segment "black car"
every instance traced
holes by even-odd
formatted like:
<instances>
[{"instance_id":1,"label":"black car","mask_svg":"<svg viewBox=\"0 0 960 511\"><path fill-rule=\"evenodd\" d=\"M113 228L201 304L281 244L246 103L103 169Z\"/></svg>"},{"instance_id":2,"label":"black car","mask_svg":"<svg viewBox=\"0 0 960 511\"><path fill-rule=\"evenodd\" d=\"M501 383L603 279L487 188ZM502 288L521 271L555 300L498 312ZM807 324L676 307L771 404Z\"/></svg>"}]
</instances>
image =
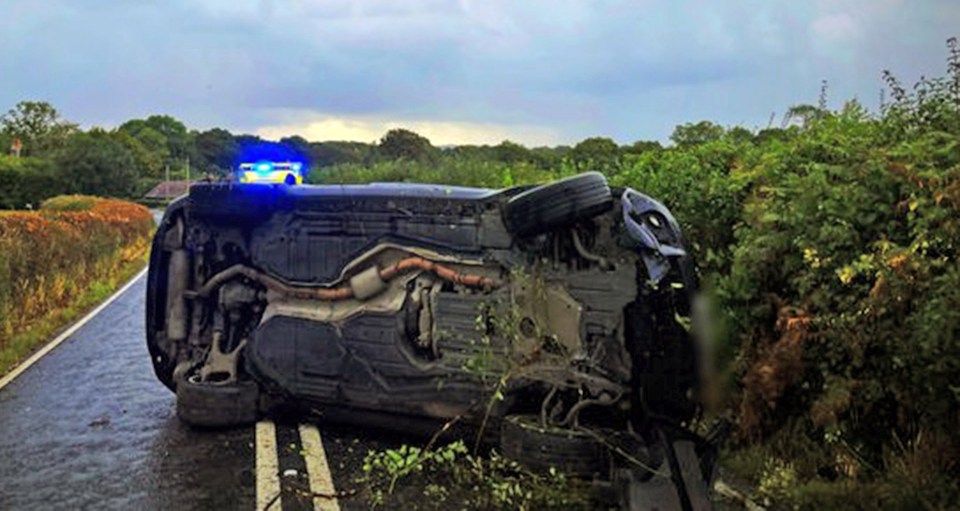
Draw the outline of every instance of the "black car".
<instances>
[{"instance_id":1,"label":"black car","mask_svg":"<svg viewBox=\"0 0 960 511\"><path fill-rule=\"evenodd\" d=\"M177 395L177 412L183 422L204 428L246 424L281 407L321 412L325 417L395 427L424 424L434 428L451 421L499 433L500 449L534 466L558 466L574 473L591 474L609 467L609 444L596 439L598 431L627 449L651 456L664 431L673 439L690 437L705 472L709 472L703 442L684 431L699 412L697 350L687 324L697 280L678 225L666 207L636 190L611 188L600 173L585 173L540 186L492 190L416 184L301 186L199 183L167 209L152 246L147 301L147 341L157 377Z\"/></svg>"}]
</instances>

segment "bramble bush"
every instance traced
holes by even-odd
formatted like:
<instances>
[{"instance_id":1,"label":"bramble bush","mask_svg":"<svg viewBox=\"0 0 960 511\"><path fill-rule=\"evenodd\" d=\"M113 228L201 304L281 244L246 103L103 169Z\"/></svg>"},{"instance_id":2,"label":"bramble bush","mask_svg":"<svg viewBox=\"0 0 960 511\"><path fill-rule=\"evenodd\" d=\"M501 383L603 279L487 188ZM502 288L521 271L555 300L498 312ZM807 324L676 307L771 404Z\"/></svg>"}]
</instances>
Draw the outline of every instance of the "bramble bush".
<instances>
[{"instance_id":1,"label":"bramble bush","mask_svg":"<svg viewBox=\"0 0 960 511\"><path fill-rule=\"evenodd\" d=\"M149 238L154 226L153 217L149 210L141 206L123 201L80 196L66 196L48 200L40 211L0 212L0 350L6 348L9 341L45 315L67 306L94 282L113 277L133 261L143 257L149 247Z\"/></svg>"},{"instance_id":2,"label":"bramble bush","mask_svg":"<svg viewBox=\"0 0 960 511\"><path fill-rule=\"evenodd\" d=\"M621 169L617 179L664 200L681 221L721 307L727 349L736 379L735 406L741 444L768 443L774 454L792 462L809 493L792 493L802 505L813 505L832 491L823 480L870 481L879 505L907 502L937 507L960 498L960 441L954 432L960 421L960 242L960 48L951 39L948 78L922 79L909 94L889 73L885 73L893 101L875 115L852 101L836 112L816 108L803 124L745 142L724 137L692 146L670 148L642 155Z\"/></svg>"}]
</instances>

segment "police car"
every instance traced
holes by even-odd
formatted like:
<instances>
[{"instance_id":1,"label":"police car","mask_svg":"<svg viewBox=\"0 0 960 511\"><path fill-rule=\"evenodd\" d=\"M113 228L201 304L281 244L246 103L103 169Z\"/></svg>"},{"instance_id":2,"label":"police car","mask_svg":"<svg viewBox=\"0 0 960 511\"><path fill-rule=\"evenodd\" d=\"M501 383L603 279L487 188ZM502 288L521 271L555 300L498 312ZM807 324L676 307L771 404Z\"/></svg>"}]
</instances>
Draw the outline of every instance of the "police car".
<instances>
[{"instance_id":1,"label":"police car","mask_svg":"<svg viewBox=\"0 0 960 511\"><path fill-rule=\"evenodd\" d=\"M239 165L238 172L238 178L241 183L266 183L292 185L298 185L303 183L303 164L299 162L293 162L287 161L283 162L263 161L259 161L254 163L243 163Z\"/></svg>"}]
</instances>

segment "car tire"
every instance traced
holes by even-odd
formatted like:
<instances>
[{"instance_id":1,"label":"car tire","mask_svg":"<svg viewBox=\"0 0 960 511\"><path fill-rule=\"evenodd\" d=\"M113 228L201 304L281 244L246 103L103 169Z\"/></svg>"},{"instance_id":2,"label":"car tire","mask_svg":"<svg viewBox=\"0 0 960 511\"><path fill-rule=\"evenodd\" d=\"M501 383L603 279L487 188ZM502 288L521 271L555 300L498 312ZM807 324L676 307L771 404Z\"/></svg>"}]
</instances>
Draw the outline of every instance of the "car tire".
<instances>
[{"instance_id":1,"label":"car tire","mask_svg":"<svg viewBox=\"0 0 960 511\"><path fill-rule=\"evenodd\" d=\"M177 397L176 407L178 418L188 425L201 428L222 428L246 425L255 422L259 416L258 406L260 394L258 385L251 381L238 381L232 384L212 384L199 382L195 376L178 383L176 391Z\"/></svg>"},{"instance_id":2,"label":"car tire","mask_svg":"<svg viewBox=\"0 0 960 511\"><path fill-rule=\"evenodd\" d=\"M289 174L285 177L284 182L285 185L291 186L296 185L296 179L294 175L293 174Z\"/></svg>"},{"instance_id":3,"label":"car tire","mask_svg":"<svg viewBox=\"0 0 960 511\"><path fill-rule=\"evenodd\" d=\"M600 172L588 172L529 189L513 197L505 204L504 219L507 229L513 234L519 236L529 236L543 233L573 224L582 219L592 217L610 208L613 200L610 188L605 177Z\"/></svg>"},{"instance_id":4,"label":"car tire","mask_svg":"<svg viewBox=\"0 0 960 511\"><path fill-rule=\"evenodd\" d=\"M590 477L596 474L604 475L609 471L610 463L608 450L590 435L581 431L556 428L542 428L539 423L539 418L533 415L508 415L503 420L501 428L500 448L504 456L520 463L537 472L547 472L552 468L570 476Z\"/></svg>"}]
</instances>

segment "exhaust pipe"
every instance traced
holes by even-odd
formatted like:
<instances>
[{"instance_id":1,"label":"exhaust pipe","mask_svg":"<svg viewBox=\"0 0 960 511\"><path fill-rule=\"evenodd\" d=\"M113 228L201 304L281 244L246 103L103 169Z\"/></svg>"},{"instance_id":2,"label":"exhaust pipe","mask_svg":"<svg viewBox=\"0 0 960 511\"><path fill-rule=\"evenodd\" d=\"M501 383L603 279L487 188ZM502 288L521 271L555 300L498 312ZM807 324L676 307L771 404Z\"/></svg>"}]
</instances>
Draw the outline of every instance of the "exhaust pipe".
<instances>
[{"instance_id":1,"label":"exhaust pipe","mask_svg":"<svg viewBox=\"0 0 960 511\"><path fill-rule=\"evenodd\" d=\"M167 316L166 327L167 335L172 347L187 339L187 306L184 294L187 289L189 276L188 269L188 256L185 249L173 250L170 257L167 290Z\"/></svg>"}]
</instances>

